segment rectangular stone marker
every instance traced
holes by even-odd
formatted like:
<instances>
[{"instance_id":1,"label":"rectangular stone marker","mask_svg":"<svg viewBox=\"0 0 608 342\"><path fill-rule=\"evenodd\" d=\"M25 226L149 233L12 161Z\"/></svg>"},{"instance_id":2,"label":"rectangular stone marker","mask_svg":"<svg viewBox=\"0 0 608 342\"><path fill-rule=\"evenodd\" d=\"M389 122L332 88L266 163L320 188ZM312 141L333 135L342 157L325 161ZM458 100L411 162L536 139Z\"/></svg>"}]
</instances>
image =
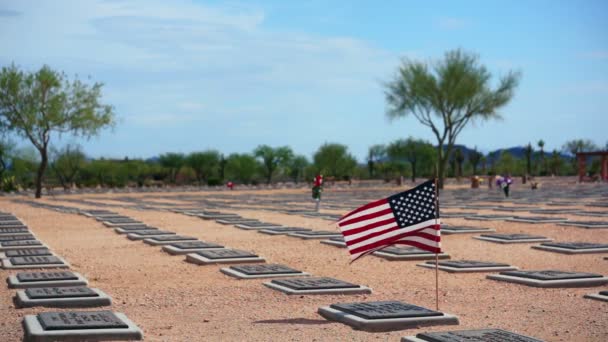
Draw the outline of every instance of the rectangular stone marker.
<instances>
[{"instance_id":1,"label":"rectangular stone marker","mask_svg":"<svg viewBox=\"0 0 608 342\"><path fill-rule=\"evenodd\" d=\"M469 216L473 216L477 215L477 213L469 212L448 212L450 213L445 212L443 213L441 213L441 218L464 218Z\"/></svg>"},{"instance_id":2,"label":"rectangular stone marker","mask_svg":"<svg viewBox=\"0 0 608 342\"><path fill-rule=\"evenodd\" d=\"M309 278L285 279L275 280L263 284L266 286L290 295L295 294L367 294L371 293L371 289L367 287L350 283L337 279L326 277L313 277Z\"/></svg>"},{"instance_id":3,"label":"rectangular stone marker","mask_svg":"<svg viewBox=\"0 0 608 342\"><path fill-rule=\"evenodd\" d=\"M6 241L0 242L0 251L3 251L15 249L35 248L39 248L44 246L43 245L40 241L36 240L19 240L15 241Z\"/></svg>"},{"instance_id":4,"label":"rectangular stone marker","mask_svg":"<svg viewBox=\"0 0 608 342\"><path fill-rule=\"evenodd\" d=\"M608 302L608 291L601 291L598 293L594 293L585 295L584 298L586 298L598 300L606 302Z\"/></svg>"},{"instance_id":5,"label":"rectangular stone marker","mask_svg":"<svg viewBox=\"0 0 608 342\"><path fill-rule=\"evenodd\" d=\"M66 271L61 272L25 272L17 273L16 277L19 281L24 282L35 282L35 283L47 281L73 280L77 280L78 278L76 274L72 272Z\"/></svg>"},{"instance_id":6,"label":"rectangular stone marker","mask_svg":"<svg viewBox=\"0 0 608 342\"><path fill-rule=\"evenodd\" d=\"M585 228L590 229L599 229L608 228L608 222L596 221L567 221L565 222L559 223L556 225L565 226L572 226Z\"/></svg>"},{"instance_id":7,"label":"rectangular stone marker","mask_svg":"<svg viewBox=\"0 0 608 342\"><path fill-rule=\"evenodd\" d=\"M148 228L142 229L138 228L134 229L126 229L123 227L121 228L115 228L114 231L119 234L132 234L142 232L158 232L159 230L160 229L154 228Z\"/></svg>"},{"instance_id":8,"label":"rectangular stone marker","mask_svg":"<svg viewBox=\"0 0 608 342\"><path fill-rule=\"evenodd\" d=\"M111 300L109 296L97 289L93 289L82 286L71 286L69 287L54 287L32 288L17 291L15 299L16 306L21 308L38 306L49 307L81 307L102 306L111 305Z\"/></svg>"},{"instance_id":9,"label":"rectangular stone marker","mask_svg":"<svg viewBox=\"0 0 608 342\"><path fill-rule=\"evenodd\" d=\"M424 260L435 259L435 254L413 247L402 247L390 246L378 251L372 253L373 255L381 257L391 261L396 260ZM448 259L451 257L446 253L443 252L438 255L439 259Z\"/></svg>"},{"instance_id":10,"label":"rectangular stone marker","mask_svg":"<svg viewBox=\"0 0 608 342\"><path fill-rule=\"evenodd\" d=\"M301 238L302 239L322 239L334 237L340 237L343 235L339 232L333 231L326 231L320 230L322 231L301 231L287 234L288 236Z\"/></svg>"},{"instance_id":11,"label":"rectangular stone marker","mask_svg":"<svg viewBox=\"0 0 608 342\"><path fill-rule=\"evenodd\" d=\"M241 279L266 278L271 278L301 276L307 276L307 273L279 264L261 264L257 265L244 265L232 266L228 268L219 269L222 273Z\"/></svg>"},{"instance_id":12,"label":"rectangular stone marker","mask_svg":"<svg viewBox=\"0 0 608 342\"><path fill-rule=\"evenodd\" d=\"M506 221L511 222L517 222L538 224L545 223L556 223L563 222L567 221L567 218L557 218L538 216L516 216L514 217L506 220Z\"/></svg>"},{"instance_id":13,"label":"rectangular stone marker","mask_svg":"<svg viewBox=\"0 0 608 342\"><path fill-rule=\"evenodd\" d=\"M142 231L132 232L127 234L127 238L131 240L141 240L152 237L153 236L172 235L176 235L176 233L168 231L158 230L154 230L150 231Z\"/></svg>"},{"instance_id":14,"label":"rectangular stone marker","mask_svg":"<svg viewBox=\"0 0 608 342\"><path fill-rule=\"evenodd\" d=\"M58 257L54 256L26 256L22 257L13 257L5 259L2 259L2 266L7 269L28 268L68 268L69 266L64 260Z\"/></svg>"},{"instance_id":15,"label":"rectangular stone marker","mask_svg":"<svg viewBox=\"0 0 608 342\"><path fill-rule=\"evenodd\" d=\"M532 246L532 248L542 250L560 253L565 254L579 254L602 253L608 253L608 244L595 243L579 242L546 242L548 243L543 243L537 246Z\"/></svg>"},{"instance_id":16,"label":"rectangular stone marker","mask_svg":"<svg viewBox=\"0 0 608 342\"><path fill-rule=\"evenodd\" d=\"M507 220L513 218L513 216L511 215L476 215L474 216L468 216L464 218L467 220L482 220L486 221L491 220Z\"/></svg>"},{"instance_id":17,"label":"rectangular stone marker","mask_svg":"<svg viewBox=\"0 0 608 342\"><path fill-rule=\"evenodd\" d=\"M162 236L155 236L150 238L144 239L144 243L154 246L166 245L170 244L174 242L185 241L195 241L198 239L194 237L175 235L164 235Z\"/></svg>"},{"instance_id":18,"label":"rectangular stone marker","mask_svg":"<svg viewBox=\"0 0 608 342\"><path fill-rule=\"evenodd\" d=\"M448 226L446 227L442 227L441 232L443 234L449 235L452 234L467 234L474 233L487 232L491 232L495 231L494 229L486 228L469 227L459 226Z\"/></svg>"},{"instance_id":19,"label":"rectangular stone marker","mask_svg":"<svg viewBox=\"0 0 608 342\"><path fill-rule=\"evenodd\" d=\"M487 278L490 279L515 283L538 287L585 287L602 285L608 283L608 278L599 274L589 273L573 272L553 270L525 271L510 271L502 272L497 275L488 275Z\"/></svg>"},{"instance_id":20,"label":"rectangular stone marker","mask_svg":"<svg viewBox=\"0 0 608 342\"><path fill-rule=\"evenodd\" d=\"M84 312L50 312L40 313L36 315L26 315L24 319L25 337L26 341L48 342L55 341L65 341L88 340L92 341L113 340L139 340L143 339L143 334L139 328L122 313L116 313L109 311L86 311Z\"/></svg>"},{"instance_id":21,"label":"rectangular stone marker","mask_svg":"<svg viewBox=\"0 0 608 342\"><path fill-rule=\"evenodd\" d=\"M264 234L275 235L283 235L294 232L307 231L312 231L311 229L298 227L276 227L278 228L262 229L257 232L259 232Z\"/></svg>"},{"instance_id":22,"label":"rectangular stone marker","mask_svg":"<svg viewBox=\"0 0 608 342\"><path fill-rule=\"evenodd\" d=\"M246 230L247 230L268 229L282 227L281 225L263 222L254 222L250 223L236 224L235 227Z\"/></svg>"},{"instance_id":23,"label":"rectangular stone marker","mask_svg":"<svg viewBox=\"0 0 608 342\"><path fill-rule=\"evenodd\" d=\"M51 251L49 249L45 248L37 248L35 249L23 249L11 250L4 252L0 253L0 258L7 258L23 256L48 256L52 255Z\"/></svg>"},{"instance_id":24,"label":"rectangular stone marker","mask_svg":"<svg viewBox=\"0 0 608 342\"><path fill-rule=\"evenodd\" d=\"M259 262L265 262L265 260L257 255L247 251L232 249L218 249L214 250L205 250L192 253L186 255L186 261L201 265L220 263L236 263Z\"/></svg>"},{"instance_id":25,"label":"rectangular stone marker","mask_svg":"<svg viewBox=\"0 0 608 342\"><path fill-rule=\"evenodd\" d=\"M228 217L230 218L218 219L216 221L217 223L225 225L231 225L243 223L247 224L248 223L252 223L259 222L258 220L252 219L248 219L240 217Z\"/></svg>"},{"instance_id":26,"label":"rectangular stone marker","mask_svg":"<svg viewBox=\"0 0 608 342\"><path fill-rule=\"evenodd\" d=\"M224 249L224 246L218 244L205 242L201 241L184 241L175 243L173 242L168 245L163 246L163 250L170 254L175 255L182 255L200 251L214 249Z\"/></svg>"},{"instance_id":27,"label":"rectangular stone marker","mask_svg":"<svg viewBox=\"0 0 608 342\"><path fill-rule=\"evenodd\" d=\"M513 270L517 270L517 268L508 264L469 260L451 260L447 261L438 261L438 269L452 273L486 272L492 272ZM435 261L429 261L423 264L419 264L418 266L426 268L435 269Z\"/></svg>"},{"instance_id":28,"label":"rectangular stone marker","mask_svg":"<svg viewBox=\"0 0 608 342\"><path fill-rule=\"evenodd\" d=\"M318 313L326 319L340 322L349 325L355 329L374 332L383 331L392 331L424 326L441 325L455 325L459 324L458 318L452 315L397 301L379 301L373 302L340 303L319 308Z\"/></svg>"},{"instance_id":29,"label":"rectangular stone marker","mask_svg":"<svg viewBox=\"0 0 608 342\"><path fill-rule=\"evenodd\" d=\"M524 243L549 242L553 240L543 236L536 235L522 234L482 234L479 236L472 237L475 239L503 244Z\"/></svg>"},{"instance_id":30,"label":"rectangular stone marker","mask_svg":"<svg viewBox=\"0 0 608 342\"><path fill-rule=\"evenodd\" d=\"M346 244L343 237L331 237L333 238L328 238L330 239L320 241L321 243L329 245L336 246L334 247L346 248Z\"/></svg>"},{"instance_id":31,"label":"rectangular stone marker","mask_svg":"<svg viewBox=\"0 0 608 342\"><path fill-rule=\"evenodd\" d=\"M401 342L485 342L544 342L541 340L500 329L479 329L477 330L462 330L456 331L430 332L420 333L415 336L409 336L401 338Z\"/></svg>"},{"instance_id":32,"label":"rectangular stone marker","mask_svg":"<svg viewBox=\"0 0 608 342\"><path fill-rule=\"evenodd\" d=\"M24 235L14 235L4 236L0 236L0 242L12 241L31 240L36 240L36 238L34 235L30 234L26 234Z\"/></svg>"},{"instance_id":33,"label":"rectangular stone marker","mask_svg":"<svg viewBox=\"0 0 608 342\"><path fill-rule=\"evenodd\" d=\"M16 228L0 228L0 234L4 235L17 234L27 234L31 233L27 227L20 227Z\"/></svg>"}]
</instances>

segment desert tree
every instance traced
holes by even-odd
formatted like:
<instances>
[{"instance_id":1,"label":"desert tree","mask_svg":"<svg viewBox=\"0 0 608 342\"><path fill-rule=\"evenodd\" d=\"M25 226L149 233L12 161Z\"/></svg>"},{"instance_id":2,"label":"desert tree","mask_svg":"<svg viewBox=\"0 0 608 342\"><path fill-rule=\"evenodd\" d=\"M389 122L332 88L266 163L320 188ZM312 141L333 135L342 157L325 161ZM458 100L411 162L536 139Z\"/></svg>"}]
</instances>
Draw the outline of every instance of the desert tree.
<instances>
[{"instance_id":1,"label":"desert tree","mask_svg":"<svg viewBox=\"0 0 608 342\"><path fill-rule=\"evenodd\" d=\"M70 135L88 138L97 135L103 128L114 125L114 114L112 106L100 102L102 95L102 83L87 84L77 79L69 80L64 73L53 70L49 66L44 66L36 72L28 72L20 70L17 66L12 65L8 67L3 67L0 73L0 121L9 129L32 143L40 155L40 161L35 178L36 198L40 198L42 194L42 183L49 160L49 145L53 135Z\"/></svg>"},{"instance_id":2,"label":"desert tree","mask_svg":"<svg viewBox=\"0 0 608 342\"><path fill-rule=\"evenodd\" d=\"M428 164L433 162L433 156L434 152L431 144L421 139L416 139L412 137L405 139L399 139L389 144L387 148L387 153L392 162L398 162L400 161L409 163L411 167L411 178L412 182L416 182L416 178L419 174L420 166L424 163Z\"/></svg>"},{"instance_id":3,"label":"desert tree","mask_svg":"<svg viewBox=\"0 0 608 342\"><path fill-rule=\"evenodd\" d=\"M175 184L177 180L177 176L180 170L185 164L185 156L180 153L176 153L170 152L159 155L159 161L160 165L168 171L169 175L169 182Z\"/></svg>"},{"instance_id":4,"label":"desert tree","mask_svg":"<svg viewBox=\"0 0 608 342\"><path fill-rule=\"evenodd\" d=\"M64 190L68 190L74 183L78 176L80 171L82 170L86 162L86 157L80 146L68 144L59 151L52 151L53 159L50 164L52 170L55 175L64 189Z\"/></svg>"},{"instance_id":5,"label":"desert tree","mask_svg":"<svg viewBox=\"0 0 608 342\"><path fill-rule=\"evenodd\" d=\"M185 164L189 166L194 172L199 185L203 184L206 181L215 173L219 166L220 159L220 155L218 151L214 150L208 150L200 152L193 152L189 154L185 157Z\"/></svg>"},{"instance_id":6,"label":"desert tree","mask_svg":"<svg viewBox=\"0 0 608 342\"><path fill-rule=\"evenodd\" d=\"M403 60L393 80L385 84L385 95L388 106L387 116L392 119L413 115L420 123L430 128L437 141L438 170L439 186L442 189L445 169L457 137L468 124L475 121L500 118L498 110L509 103L519 82L520 74L516 72L509 72L503 77L499 79L496 87L492 88L490 83L492 76L485 66L481 65L477 56L459 49L447 52L442 60L432 63L426 63L410 60Z\"/></svg>"},{"instance_id":7,"label":"desert tree","mask_svg":"<svg viewBox=\"0 0 608 342\"><path fill-rule=\"evenodd\" d=\"M313 160L316 170L329 177L347 178L351 176L357 165L357 162L354 156L349 153L347 146L335 143L325 143L316 151L313 157Z\"/></svg>"},{"instance_id":8,"label":"desert tree","mask_svg":"<svg viewBox=\"0 0 608 342\"><path fill-rule=\"evenodd\" d=\"M576 170L577 164L576 154L582 152L589 152L598 150L599 148L594 142L588 139L575 139L566 142L562 147L562 151L571 155L572 159L571 160L573 169Z\"/></svg>"},{"instance_id":9,"label":"desert tree","mask_svg":"<svg viewBox=\"0 0 608 342\"><path fill-rule=\"evenodd\" d=\"M367 160L369 176L370 178L374 178L376 175L376 170L379 163L386 157L387 153L386 146L381 144L376 144L369 147L368 152Z\"/></svg>"},{"instance_id":10,"label":"desert tree","mask_svg":"<svg viewBox=\"0 0 608 342\"><path fill-rule=\"evenodd\" d=\"M228 156L226 160L226 174L233 180L238 180L245 184L249 184L253 182L257 175L259 169L262 167L258 161L255 157L249 154L241 154L233 153Z\"/></svg>"},{"instance_id":11,"label":"desert tree","mask_svg":"<svg viewBox=\"0 0 608 342\"><path fill-rule=\"evenodd\" d=\"M546 166L545 155L544 150L545 142L542 138L537 143L538 148L539 146L539 159L540 171L541 175L546 175Z\"/></svg>"},{"instance_id":12,"label":"desert tree","mask_svg":"<svg viewBox=\"0 0 608 342\"><path fill-rule=\"evenodd\" d=\"M472 151L470 151L468 158L470 163L472 167L473 175L477 175L477 168L480 163L481 163L483 156L483 154L478 151L476 146Z\"/></svg>"},{"instance_id":13,"label":"desert tree","mask_svg":"<svg viewBox=\"0 0 608 342\"><path fill-rule=\"evenodd\" d=\"M524 151L524 155L526 163L526 175L524 175L523 182L525 185L527 176L531 176L532 174L532 156L534 151L532 146L530 142L525 146Z\"/></svg>"},{"instance_id":14,"label":"desert tree","mask_svg":"<svg viewBox=\"0 0 608 342\"><path fill-rule=\"evenodd\" d=\"M287 146L278 147L274 148L270 146L266 145L260 145L253 150L253 155L260 160L263 166L264 172L266 178L267 184L270 184L273 176L279 167L285 167L293 156L293 152L291 148Z\"/></svg>"},{"instance_id":15,"label":"desert tree","mask_svg":"<svg viewBox=\"0 0 608 342\"><path fill-rule=\"evenodd\" d=\"M301 155L295 155L287 164L288 173L292 180L297 184L301 179L305 173L306 170L309 165L309 161L305 156Z\"/></svg>"}]
</instances>

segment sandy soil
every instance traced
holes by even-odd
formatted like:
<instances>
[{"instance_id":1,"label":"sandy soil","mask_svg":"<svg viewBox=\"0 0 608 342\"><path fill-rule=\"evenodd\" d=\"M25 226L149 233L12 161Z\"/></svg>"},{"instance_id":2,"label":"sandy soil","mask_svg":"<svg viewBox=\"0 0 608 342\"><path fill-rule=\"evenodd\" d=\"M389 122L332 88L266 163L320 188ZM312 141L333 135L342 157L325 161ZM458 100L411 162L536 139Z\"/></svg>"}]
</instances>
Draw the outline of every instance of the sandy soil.
<instances>
[{"instance_id":1,"label":"sandy soil","mask_svg":"<svg viewBox=\"0 0 608 342\"><path fill-rule=\"evenodd\" d=\"M91 218L13 203L9 198L0 198L0 210L13 213L22 219L42 241L72 264L72 270L83 274L90 282L90 286L101 289L113 298L112 310L124 313L143 329L146 341L398 341L400 337L424 331L498 327L550 341L608 341L608 303L586 299L582 296L605 288L543 289L487 280L484 274L452 274L440 272L440 309L460 317L460 326L436 327L384 333L358 332L345 325L327 321L316 313L318 308L335 302L397 300L431 308L435 306L435 271L415 266L418 262L391 262L375 257L367 257L351 265L346 250L321 244L316 240L305 241L283 236L269 236L179 214L159 211L141 211L116 207L107 208L157 227L235 248L253 251L266 258L268 263L281 263L320 276L328 276L368 286L374 290L372 295L289 296L262 286L263 280L237 280L219 273L220 266L198 266L185 262L184 257L165 254L160 248L129 240ZM608 262L602 254L566 255L530 249L530 244L502 245L476 240L466 234L443 236L443 249L455 259L474 259L508 263L524 269L557 269L608 274ZM591 230L547 224L517 224L498 221L482 222L459 219L444 219L448 223L494 228L499 232L540 234L562 241L591 241L608 243L608 230ZM20 341L23 335L21 321L24 315L57 309L15 309L12 300L15 291L0 285L0 341ZM292 226L301 226L321 230L336 229L329 221L256 210L229 210L247 217ZM154 197L156 201L179 203L179 195L158 194L128 194L129 197ZM62 201L58 197L42 199L45 203L87 208L95 207ZM63 198L110 199L120 197L126 194L110 195L71 195ZM214 196L214 193L186 193L185 196ZM14 271L0 270L0 278L5 278ZM579 220L596 219L565 215L559 215ZM307 197L308 190L292 190ZM498 214L493 211L475 210L479 213ZM239 192L221 194L236 196Z\"/></svg>"}]
</instances>

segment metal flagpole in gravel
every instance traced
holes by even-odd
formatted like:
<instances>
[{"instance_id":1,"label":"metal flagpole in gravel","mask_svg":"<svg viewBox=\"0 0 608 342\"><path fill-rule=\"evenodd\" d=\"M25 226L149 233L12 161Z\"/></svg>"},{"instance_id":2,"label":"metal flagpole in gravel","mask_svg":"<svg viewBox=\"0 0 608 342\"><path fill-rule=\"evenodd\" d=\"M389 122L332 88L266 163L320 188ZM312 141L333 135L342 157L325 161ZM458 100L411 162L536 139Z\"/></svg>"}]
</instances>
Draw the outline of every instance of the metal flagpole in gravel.
<instances>
[{"instance_id":1,"label":"metal flagpole in gravel","mask_svg":"<svg viewBox=\"0 0 608 342\"><path fill-rule=\"evenodd\" d=\"M436 296L436 310L439 311L439 305L438 274L438 253L435 253L435 274ZM435 186L435 208L436 212L435 218L435 222L436 226L438 224L439 216L439 207L438 198L439 194L438 189L438 178L436 173L435 182L434 181ZM439 232L441 232L441 228L439 228ZM436 171L437 172L437 168Z\"/></svg>"}]
</instances>

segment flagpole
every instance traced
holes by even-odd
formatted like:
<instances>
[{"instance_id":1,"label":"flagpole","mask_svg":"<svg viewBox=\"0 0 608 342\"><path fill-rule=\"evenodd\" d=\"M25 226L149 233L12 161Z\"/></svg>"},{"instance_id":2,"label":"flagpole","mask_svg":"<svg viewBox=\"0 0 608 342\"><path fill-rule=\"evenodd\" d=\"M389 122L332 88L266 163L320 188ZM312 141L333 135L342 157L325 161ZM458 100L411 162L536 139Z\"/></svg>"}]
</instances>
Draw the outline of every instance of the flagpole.
<instances>
[{"instance_id":1,"label":"flagpole","mask_svg":"<svg viewBox=\"0 0 608 342\"><path fill-rule=\"evenodd\" d=\"M439 284L438 275L438 253L435 253L435 274L436 296L436 310L439 311L439 297L438 282ZM436 208L435 222L436 226L438 223L439 210L438 199L438 179L439 178L435 177L435 210Z\"/></svg>"}]
</instances>

